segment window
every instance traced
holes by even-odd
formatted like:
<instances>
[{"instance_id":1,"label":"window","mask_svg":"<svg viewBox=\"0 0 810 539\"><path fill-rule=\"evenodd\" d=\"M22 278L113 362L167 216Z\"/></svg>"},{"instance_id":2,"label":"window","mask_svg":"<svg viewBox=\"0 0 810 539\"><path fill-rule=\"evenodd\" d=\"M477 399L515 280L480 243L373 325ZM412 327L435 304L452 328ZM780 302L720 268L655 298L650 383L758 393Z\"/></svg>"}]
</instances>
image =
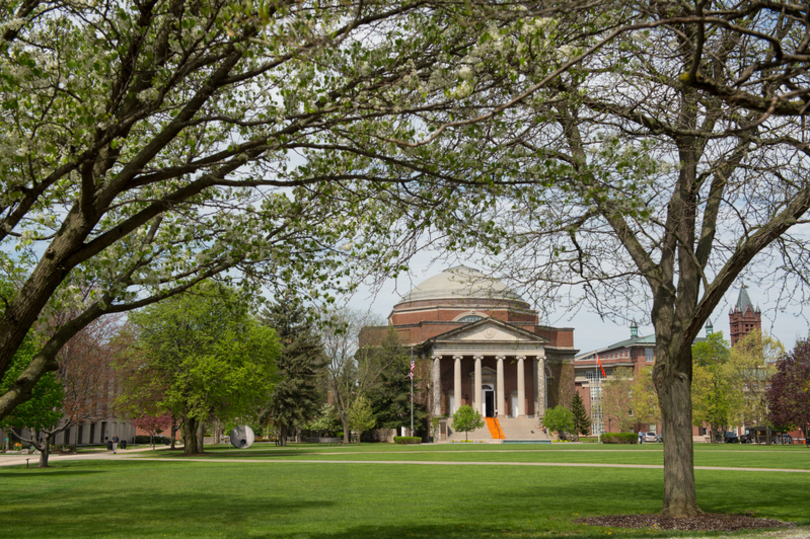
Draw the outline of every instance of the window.
<instances>
[{"instance_id":1,"label":"window","mask_svg":"<svg viewBox=\"0 0 810 539\"><path fill-rule=\"evenodd\" d=\"M649 347L645 349L645 352L646 362L653 362L654 360L654 348Z\"/></svg>"},{"instance_id":2,"label":"window","mask_svg":"<svg viewBox=\"0 0 810 539\"><path fill-rule=\"evenodd\" d=\"M483 319L483 317L478 315L468 315L463 317L458 320L460 322L474 322Z\"/></svg>"}]
</instances>

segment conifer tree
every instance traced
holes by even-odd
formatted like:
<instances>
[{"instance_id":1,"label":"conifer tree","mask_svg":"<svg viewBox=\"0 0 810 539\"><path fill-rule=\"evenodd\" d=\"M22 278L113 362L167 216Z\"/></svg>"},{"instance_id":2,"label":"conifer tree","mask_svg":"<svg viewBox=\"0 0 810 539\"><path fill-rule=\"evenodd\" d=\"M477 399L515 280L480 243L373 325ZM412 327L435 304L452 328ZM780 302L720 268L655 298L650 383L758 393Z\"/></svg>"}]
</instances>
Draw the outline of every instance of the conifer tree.
<instances>
[{"instance_id":1,"label":"conifer tree","mask_svg":"<svg viewBox=\"0 0 810 539\"><path fill-rule=\"evenodd\" d=\"M590 428L591 424L588 413L585 409L581 396L575 392L572 403L571 410L573 412L575 425L575 432L576 432L582 435L586 435Z\"/></svg>"},{"instance_id":2,"label":"conifer tree","mask_svg":"<svg viewBox=\"0 0 810 539\"><path fill-rule=\"evenodd\" d=\"M272 422L278 427L280 444L287 445L287 436L291 429L316 417L324 400L319 381L325 366L325 360L320 340L315 333L312 320L306 308L290 294L286 294L262 313L262 322L275 329L282 345L281 356L277 362L279 379L270 396L270 401L263 413L262 423Z\"/></svg>"},{"instance_id":3,"label":"conifer tree","mask_svg":"<svg viewBox=\"0 0 810 539\"><path fill-rule=\"evenodd\" d=\"M372 350L360 351L358 356L364 353L369 355L376 354L382 357L374 358L381 364L387 365L385 369L381 374L379 382L369 389L366 394L377 420L377 428L396 429L410 424L411 402L411 381L409 377L410 354L408 350L399 344L395 334L389 332L381 346ZM414 380L415 401L413 407L415 436L422 432L426 425L427 411L421 395L420 382L417 376ZM362 360L372 361L370 357Z\"/></svg>"}]
</instances>

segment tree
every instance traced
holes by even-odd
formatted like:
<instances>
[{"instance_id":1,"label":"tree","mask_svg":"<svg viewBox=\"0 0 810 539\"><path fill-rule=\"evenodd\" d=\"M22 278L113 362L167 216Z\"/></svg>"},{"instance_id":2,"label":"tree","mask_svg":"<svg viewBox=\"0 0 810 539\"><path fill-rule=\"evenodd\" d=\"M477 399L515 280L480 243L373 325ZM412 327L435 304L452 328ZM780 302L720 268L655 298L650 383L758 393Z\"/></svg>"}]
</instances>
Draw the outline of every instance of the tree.
<instances>
[{"instance_id":1,"label":"tree","mask_svg":"<svg viewBox=\"0 0 810 539\"><path fill-rule=\"evenodd\" d=\"M587 435L590 430L591 422L581 397L579 393L575 393L572 402L571 410L574 417L574 432L580 435Z\"/></svg>"},{"instance_id":2,"label":"tree","mask_svg":"<svg viewBox=\"0 0 810 539\"><path fill-rule=\"evenodd\" d=\"M735 422L758 427L769 427L767 390L770 384L770 378L776 371L776 360L785 353L780 342L756 329L737 342L730 352L729 360L724 366L724 373L732 388L731 396ZM769 429L766 429L767 442L770 443Z\"/></svg>"},{"instance_id":3,"label":"tree","mask_svg":"<svg viewBox=\"0 0 810 539\"><path fill-rule=\"evenodd\" d=\"M549 430L558 432L561 438L565 438L566 433L575 433L576 424L574 414L567 408L561 405L547 410L543 418L543 423Z\"/></svg>"},{"instance_id":4,"label":"tree","mask_svg":"<svg viewBox=\"0 0 810 539\"><path fill-rule=\"evenodd\" d=\"M776 373L771 377L770 386L767 390L768 408L768 420L777 427L785 429L794 428L802 429L806 441L810 430L810 340L800 340L791 352L777 361L776 366Z\"/></svg>"},{"instance_id":5,"label":"tree","mask_svg":"<svg viewBox=\"0 0 810 539\"><path fill-rule=\"evenodd\" d=\"M310 294L353 281L368 267L391 267L378 245L359 242L359 229L372 223L369 199L343 190L340 183L355 180L387 182L391 179L368 165L375 146L365 144L364 124L387 113L404 115L449 108L456 98L449 96L428 104L423 85L483 24L469 24L486 16L450 2L294 3L269 6L238 4L225 0L156 0L123 6L118 2L52 4L36 1L0 5L1 144L0 235L4 262L13 266L17 295L0 314L0 376L4 376L29 330L61 304L75 304L77 313L40 346L26 369L0 397L0 419L25 400L44 373L57 370L57 350L89 322L106 314L124 312L167 299L214 275L282 287L294 283ZM352 151L358 160L348 167L335 166L326 174L306 166L290 166L290 155L306 152ZM335 138L358 137L357 144L335 147ZM430 90L456 84L436 76ZM93 292L85 298L76 292L91 282Z\"/></svg>"},{"instance_id":6,"label":"tree","mask_svg":"<svg viewBox=\"0 0 810 539\"><path fill-rule=\"evenodd\" d=\"M468 441L468 432L484 427L485 423L480 413L468 405L463 405L453 414L452 418L454 427L456 431L465 431L465 441Z\"/></svg>"},{"instance_id":7,"label":"tree","mask_svg":"<svg viewBox=\"0 0 810 539\"><path fill-rule=\"evenodd\" d=\"M701 426L704 422L709 424L712 432L711 441L723 441L722 436L730 422L732 407L731 386L723 367L728 361L730 350L730 345L723 337L722 332L712 333L705 341L700 341L693 344L693 362L692 399L693 421L694 426Z\"/></svg>"},{"instance_id":8,"label":"tree","mask_svg":"<svg viewBox=\"0 0 810 539\"><path fill-rule=\"evenodd\" d=\"M141 415L143 416L130 419L130 424L138 429L146 430L149 434L153 452L155 449L154 436L171 427L173 423L173 416L169 413L158 416Z\"/></svg>"},{"instance_id":9,"label":"tree","mask_svg":"<svg viewBox=\"0 0 810 539\"><path fill-rule=\"evenodd\" d=\"M319 435L324 435L328 437L337 432L341 429L341 423L335 408L332 404L326 403L322 407L317 417L312 421L304 425L303 428L308 430L317 431Z\"/></svg>"},{"instance_id":10,"label":"tree","mask_svg":"<svg viewBox=\"0 0 810 539\"><path fill-rule=\"evenodd\" d=\"M94 422L108 414L110 408L112 388L115 382L109 358L114 351L108 340L114 330L115 321L110 319L105 321L95 321L80 331L63 346L58 353L59 367L57 373L49 373L35 386L34 397L15 409L13 413L0 422L0 426L20 429L25 428L35 431L36 435L23 439L40 451L39 467L48 467L50 450L56 435L84 422ZM0 391L8 388L28 364L36 349L34 342L40 335L35 334L20 351L4 381L0 386ZM70 316L63 311L54 315L46 328L40 328L39 334L47 335L53 326L58 324L60 317Z\"/></svg>"},{"instance_id":11,"label":"tree","mask_svg":"<svg viewBox=\"0 0 810 539\"><path fill-rule=\"evenodd\" d=\"M414 429L416 434L423 433L427 425L428 412L424 397L426 392L420 388L420 376L417 368L414 376L413 385L409 376L410 370L410 351L401 345L394 329L388 328L379 346L367 346L357 351L357 361L361 368L380 372L372 384L368 384L365 394L372 406L377 422L377 427L385 429L398 429L403 426L409 426L411 415L411 390L412 384L414 393L413 406Z\"/></svg>"},{"instance_id":12,"label":"tree","mask_svg":"<svg viewBox=\"0 0 810 539\"><path fill-rule=\"evenodd\" d=\"M22 440L32 445L40 452L39 467L48 467L48 459L51 442L56 433L50 432L55 430L55 426L63 414L61 408L64 397L64 390L55 373L48 373L34 386L31 399L16 408L13 413L5 417L0 423L0 428L7 432L11 429L20 429L27 428L38 433L44 430L44 438L37 435ZM36 349L32 339L28 338L14 356L12 364L5 378L0 381L0 390L6 389L27 365Z\"/></svg>"},{"instance_id":13,"label":"tree","mask_svg":"<svg viewBox=\"0 0 810 539\"><path fill-rule=\"evenodd\" d=\"M263 312L263 322L275 329L282 343L281 355L278 359L278 381L269 396L266 408L262 413L261 423L273 422L279 428L279 440L282 446L286 446L288 434L293 427L302 425L316 416L325 398L318 383L323 374L325 359L320 341L314 330L311 313L287 294Z\"/></svg>"},{"instance_id":14,"label":"tree","mask_svg":"<svg viewBox=\"0 0 810 539\"><path fill-rule=\"evenodd\" d=\"M371 405L365 398L361 396L353 401L349 412L350 428L357 432L358 446L361 442L362 433L373 428L376 424L376 420Z\"/></svg>"},{"instance_id":15,"label":"tree","mask_svg":"<svg viewBox=\"0 0 810 539\"><path fill-rule=\"evenodd\" d=\"M541 303L556 298L581 298L581 303L610 318L649 317L655 329L656 361L652 374L665 433L665 482L662 515L691 516L699 512L695 491L691 426L692 343L730 288L752 262L761 261L768 271L791 271L801 284L808 251L796 225L805 221L810 202L808 146L795 134L803 131L798 118L781 117L760 125L761 113L743 103L721 100L692 82L694 73L710 74L718 87L733 87L750 65L767 72L765 58L774 58L768 38L739 39L749 25L736 25L737 38L706 38L704 10L723 18L724 3L607 2L588 14L493 23L486 46L470 47L457 73L468 89L465 110L452 119L453 130L438 131L448 120L442 115L424 121L444 146L454 148L453 159L443 161L441 185L423 186L416 180L387 199L424 206L410 209L412 216L429 212L455 252L478 248L495 260L492 271L512 278ZM799 18L785 25L791 43L801 43L805 30ZM383 222L389 236L408 234L407 224L398 229ZM782 31L769 20L757 19L770 32ZM591 37L579 39L581 27L591 28ZM746 13L747 1L732 17ZM770 257L790 262L770 264ZM789 96L793 89L776 85Z\"/></svg>"},{"instance_id":16,"label":"tree","mask_svg":"<svg viewBox=\"0 0 810 539\"><path fill-rule=\"evenodd\" d=\"M601 384L602 400L602 408L605 419L614 418L617 422L616 427L619 432L630 431L637 422L632 414L633 408L632 398L633 394L633 368L623 367L613 369L611 378L603 380Z\"/></svg>"},{"instance_id":17,"label":"tree","mask_svg":"<svg viewBox=\"0 0 810 539\"><path fill-rule=\"evenodd\" d=\"M632 394L631 403L636 423L658 424L662 418L660 403L653 377L654 375L654 367L650 366L640 368L638 375L632 385Z\"/></svg>"},{"instance_id":18,"label":"tree","mask_svg":"<svg viewBox=\"0 0 810 539\"><path fill-rule=\"evenodd\" d=\"M355 400L363 396L371 388L379 383L383 374L397 359L397 353L391 353L391 347L398 346L396 334L391 328L384 342L380 343L381 351L375 345L358 350L358 344L361 331L366 327L382 325L382 321L377 316L345 308L329 314L321 320L319 333L328 362L326 368L328 386L343 427L344 443L348 443L350 430L349 412Z\"/></svg>"},{"instance_id":19,"label":"tree","mask_svg":"<svg viewBox=\"0 0 810 539\"><path fill-rule=\"evenodd\" d=\"M270 391L276 378L276 362L281 347L273 330L261 326L248 316L246 300L233 290L211 283L196 288L191 292L147 307L130 315L130 320L136 332L138 349L124 360L136 363L136 376L124 381L125 393L156 395L157 409L168 409L183 421L184 454L195 454L203 451L199 438L206 420L213 414L222 420L250 415ZM139 397L134 402L144 402Z\"/></svg>"}]
</instances>

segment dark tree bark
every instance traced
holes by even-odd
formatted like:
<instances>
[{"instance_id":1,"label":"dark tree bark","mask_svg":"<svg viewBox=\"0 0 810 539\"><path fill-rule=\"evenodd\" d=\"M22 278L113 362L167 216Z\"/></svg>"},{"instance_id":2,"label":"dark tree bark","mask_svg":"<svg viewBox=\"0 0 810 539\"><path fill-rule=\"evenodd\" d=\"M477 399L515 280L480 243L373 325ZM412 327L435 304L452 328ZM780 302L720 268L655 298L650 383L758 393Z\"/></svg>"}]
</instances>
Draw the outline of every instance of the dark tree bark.
<instances>
[{"instance_id":1,"label":"dark tree bark","mask_svg":"<svg viewBox=\"0 0 810 539\"><path fill-rule=\"evenodd\" d=\"M184 455L192 455L201 454L203 451L202 445L199 444L198 433L201 423L198 419L187 416L183 418Z\"/></svg>"}]
</instances>

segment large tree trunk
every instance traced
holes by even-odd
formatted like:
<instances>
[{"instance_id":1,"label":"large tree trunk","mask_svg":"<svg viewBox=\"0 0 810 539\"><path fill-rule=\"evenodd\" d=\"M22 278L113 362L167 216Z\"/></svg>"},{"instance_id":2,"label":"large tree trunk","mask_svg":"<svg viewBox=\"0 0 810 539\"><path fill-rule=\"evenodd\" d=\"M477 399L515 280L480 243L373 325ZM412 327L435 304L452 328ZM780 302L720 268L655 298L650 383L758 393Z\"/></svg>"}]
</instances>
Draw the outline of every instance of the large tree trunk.
<instances>
[{"instance_id":1,"label":"large tree trunk","mask_svg":"<svg viewBox=\"0 0 810 539\"><path fill-rule=\"evenodd\" d=\"M202 453L202 447L198 445L198 440L197 433L200 421L195 418L185 417L183 423L184 449L183 455L193 455Z\"/></svg>"},{"instance_id":2,"label":"large tree trunk","mask_svg":"<svg viewBox=\"0 0 810 539\"><path fill-rule=\"evenodd\" d=\"M673 378L659 390L659 398L665 435L664 440L664 497L662 515L680 517L693 516L700 512L697 505L695 489L691 416L691 391L689 378L683 374Z\"/></svg>"},{"instance_id":3,"label":"large tree trunk","mask_svg":"<svg viewBox=\"0 0 810 539\"><path fill-rule=\"evenodd\" d=\"M288 429L286 424L282 423L279 426L279 446L287 446L287 437Z\"/></svg>"},{"instance_id":4,"label":"large tree trunk","mask_svg":"<svg viewBox=\"0 0 810 539\"><path fill-rule=\"evenodd\" d=\"M348 420L341 417L341 421L343 428L343 443L348 444L350 443L350 432Z\"/></svg>"},{"instance_id":5,"label":"large tree trunk","mask_svg":"<svg viewBox=\"0 0 810 539\"><path fill-rule=\"evenodd\" d=\"M38 467L41 468L45 468L49 467L49 452L50 448L51 436L47 435L45 440L43 444L41 444L39 448L40 452L40 457Z\"/></svg>"},{"instance_id":6,"label":"large tree trunk","mask_svg":"<svg viewBox=\"0 0 810 539\"><path fill-rule=\"evenodd\" d=\"M203 420L199 420L197 427L197 440L198 450L200 453L204 452L204 427L205 423Z\"/></svg>"}]
</instances>

